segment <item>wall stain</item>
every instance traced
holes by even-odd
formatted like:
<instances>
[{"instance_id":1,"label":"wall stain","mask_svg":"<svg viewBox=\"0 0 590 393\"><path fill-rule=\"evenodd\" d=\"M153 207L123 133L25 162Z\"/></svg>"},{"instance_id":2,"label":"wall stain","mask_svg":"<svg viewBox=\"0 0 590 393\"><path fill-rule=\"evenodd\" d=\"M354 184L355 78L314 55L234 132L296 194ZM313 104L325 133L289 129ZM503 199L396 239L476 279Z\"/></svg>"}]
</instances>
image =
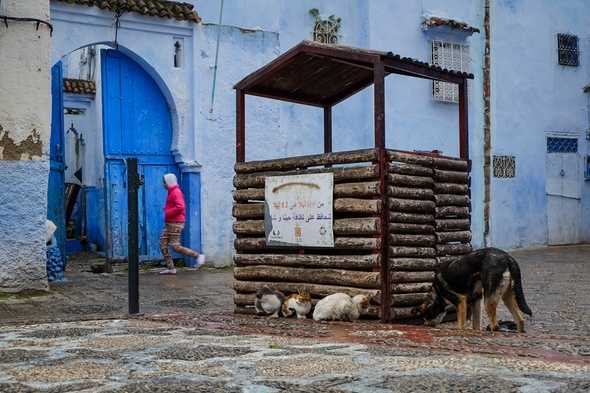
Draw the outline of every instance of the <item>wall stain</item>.
<instances>
[{"instance_id":1,"label":"wall stain","mask_svg":"<svg viewBox=\"0 0 590 393\"><path fill-rule=\"evenodd\" d=\"M41 140L40 133L34 128L27 137L27 138L16 144L13 140L0 124L0 160L31 160L35 157L41 158L43 145Z\"/></svg>"}]
</instances>

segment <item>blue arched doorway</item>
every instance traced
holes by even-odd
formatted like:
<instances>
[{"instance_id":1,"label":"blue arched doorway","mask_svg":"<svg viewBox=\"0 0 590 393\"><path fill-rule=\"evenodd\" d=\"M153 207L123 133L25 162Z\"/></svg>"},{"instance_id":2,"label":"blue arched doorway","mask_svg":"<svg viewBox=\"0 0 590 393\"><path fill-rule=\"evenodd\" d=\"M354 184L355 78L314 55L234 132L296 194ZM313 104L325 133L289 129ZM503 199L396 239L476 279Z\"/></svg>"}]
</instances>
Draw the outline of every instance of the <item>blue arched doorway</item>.
<instances>
[{"instance_id":1,"label":"blue arched doorway","mask_svg":"<svg viewBox=\"0 0 590 393\"><path fill-rule=\"evenodd\" d=\"M125 158L137 157L139 165L139 172L144 180L144 185L140 190L139 200L140 242L140 254L143 259L160 259L159 242L159 235L163 227L163 206L167 195L162 183L162 176L166 173L175 173L179 175L177 166L171 153L172 135L172 123L170 110L163 94L155 82L139 64L118 50L106 49L101 51L103 141L105 164L105 181L107 258L112 259L124 259L127 255L127 192Z\"/></svg>"}]
</instances>

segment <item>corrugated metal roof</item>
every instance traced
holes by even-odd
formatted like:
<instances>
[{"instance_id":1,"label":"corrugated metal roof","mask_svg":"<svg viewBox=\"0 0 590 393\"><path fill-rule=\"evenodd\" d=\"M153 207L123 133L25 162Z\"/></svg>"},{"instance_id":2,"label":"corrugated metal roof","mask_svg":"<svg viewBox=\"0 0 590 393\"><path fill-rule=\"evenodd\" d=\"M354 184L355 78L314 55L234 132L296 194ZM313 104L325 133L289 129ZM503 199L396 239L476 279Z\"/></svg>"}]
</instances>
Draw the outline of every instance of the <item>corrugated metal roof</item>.
<instances>
[{"instance_id":1,"label":"corrugated metal roof","mask_svg":"<svg viewBox=\"0 0 590 393\"><path fill-rule=\"evenodd\" d=\"M164 0L53 0L65 3L77 5L81 5L91 7L96 7L113 12L132 12L147 16L174 19L181 21L191 21L199 24L201 20L192 4L188 3Z\"/></svg>"}]
</instances>

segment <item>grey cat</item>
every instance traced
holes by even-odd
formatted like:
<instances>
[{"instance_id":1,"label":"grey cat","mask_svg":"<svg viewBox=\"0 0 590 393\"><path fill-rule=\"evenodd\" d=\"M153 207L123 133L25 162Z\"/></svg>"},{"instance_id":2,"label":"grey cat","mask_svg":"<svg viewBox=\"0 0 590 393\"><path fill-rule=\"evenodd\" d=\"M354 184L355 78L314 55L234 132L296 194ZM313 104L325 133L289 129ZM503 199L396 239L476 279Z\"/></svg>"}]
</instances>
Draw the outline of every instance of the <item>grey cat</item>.
<instances>
[{"instance_id":1,"label":"grey cat","mask_svg":"<svg viewBox=\"0 0 590 393\"><path fill-rule=\"evenodd\" d=\"M275 290L265 286L262 288L257 290L256 295L255 303L254 305L257 313L263 315L268 315L275 318L279 317L279 315L285 296L282 292Z\"/></svg>"}]
</instances>

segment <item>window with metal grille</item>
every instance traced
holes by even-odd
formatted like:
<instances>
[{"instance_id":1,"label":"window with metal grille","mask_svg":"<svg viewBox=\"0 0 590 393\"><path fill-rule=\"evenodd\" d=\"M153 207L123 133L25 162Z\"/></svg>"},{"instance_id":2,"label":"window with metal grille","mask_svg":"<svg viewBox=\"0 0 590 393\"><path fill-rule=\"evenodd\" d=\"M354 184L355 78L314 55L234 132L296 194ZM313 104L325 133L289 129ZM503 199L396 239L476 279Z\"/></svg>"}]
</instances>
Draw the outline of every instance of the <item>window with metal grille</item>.
<instances>
[{"instance_id":1,"label":"window with metal grille","mask_svg":"<svg viewBox=\"0 0 590 393\"><path fill-rule=\"evenodd\" d=\"M577 153L578 149L578 142L577 138L553 137L547 137L547 153Z\"/></svg>"},{"instance_id":2,"label":"window with metal grille","mask_svg":"<svg viewBox=\"0 0 590 393\"><path fill-rule=\"evenodd\" d=\"M469 56L469 45L440 41L432 41L432 64L446 69L465 72L469 72L470 57ZM451 83L437 81L433 81L433 98L438 101L453 103L458 103L459 99L458 85Z\"/></svg>"},{"instance_id":3,"label":"window with metal grille","mask_svg":"<svg viewBox=\"0 0 590 393\"><path fill-rule=\"evenodd\" d=\"M313 40L317 42L329 44L338 44L340 39L341 18L331 15L326 19L322 19L320 15L319 10L314 8L309 11L310 15L315 19L313 34Z\"/></svg>"},{"instance_id":4,"label":"window with metal grille","mask_svg":"<svg viewBox=\"0 0 590 393\"><path fill-rule=\"evenodd\" d=\"M493 176L497 178L514 178L516 174L516 162L514 156L500 155L493 155Z\"/></svg>"},{"instance_id":5,"label":"window with metal grille","mask_svg":"<svg viewBox=\"0 0 590 393\"><path fill-rule=\"evenodd\" d=\"M578 38L576 35L568 34L557 34L558 46L558 61L560 65L569 66L579 66L579 59Z\"/></svg>"}]
</instances>

